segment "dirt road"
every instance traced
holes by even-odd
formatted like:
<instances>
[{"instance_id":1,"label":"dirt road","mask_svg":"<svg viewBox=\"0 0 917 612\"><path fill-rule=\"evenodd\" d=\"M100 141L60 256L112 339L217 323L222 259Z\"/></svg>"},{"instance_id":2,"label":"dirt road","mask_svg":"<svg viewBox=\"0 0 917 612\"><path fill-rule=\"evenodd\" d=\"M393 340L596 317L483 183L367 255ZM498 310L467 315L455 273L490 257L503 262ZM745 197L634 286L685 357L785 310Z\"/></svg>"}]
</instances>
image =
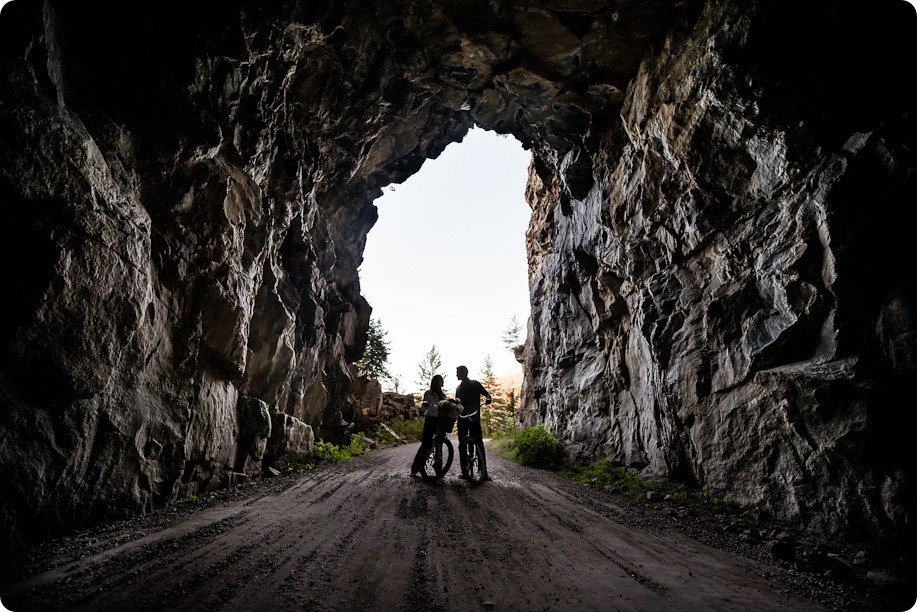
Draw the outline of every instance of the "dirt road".
<instances>
[{"instance_id":1,"label":"dirt road","mask_svg":"<svg viewBox=\"0 0 917 612\"><path fill-rule=\"evenodd\" d=\"M383 451L309 472L238 489L209 506L203 502L116 525L29 551L30 558L6 568L0 598L10 610L48 609L285 610L420 610L424 609L563 610L816 610L817 603L794 595L775 567L703 544L671 526L673 519L660 511L578 486L554 475L516 465L489 453L492 481L473 488L457 478L456 467L443 482L432 485L410 477L407 469L417 444Z\"/></svg>"}]
</instances>

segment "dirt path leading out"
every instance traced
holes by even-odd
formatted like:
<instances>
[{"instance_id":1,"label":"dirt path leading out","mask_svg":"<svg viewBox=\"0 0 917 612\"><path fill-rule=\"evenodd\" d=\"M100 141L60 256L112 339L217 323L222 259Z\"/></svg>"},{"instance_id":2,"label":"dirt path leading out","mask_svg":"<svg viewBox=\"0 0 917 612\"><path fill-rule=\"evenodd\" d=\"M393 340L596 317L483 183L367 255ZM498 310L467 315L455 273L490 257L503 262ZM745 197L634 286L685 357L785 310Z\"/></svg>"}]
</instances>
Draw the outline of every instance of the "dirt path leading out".
<instances>
[{"instance_id":1,"label":"dirt path leading out","mask_svg":"<svg viewBox=\"0 0 917 612\"><path fill-rule=\"evenodd\" d=\"M407 467L417 447L410 444L253 488L245 496L209 508L125 522L107 531L77 539L52 554L16 570L21 575L0 589L3 603L12 610L44 609L295 610L411 610L436 609L551 610L815 610L816 603L788 595L764 566L705 545L618 504L612 496L587 490L556 476L511 464L490 453L491 482L473 488L457 478L455 467L443 482L432 485L409 477ZM83 559L61 557L69 552L83 554Z\"/></svg>"}]
</instances>

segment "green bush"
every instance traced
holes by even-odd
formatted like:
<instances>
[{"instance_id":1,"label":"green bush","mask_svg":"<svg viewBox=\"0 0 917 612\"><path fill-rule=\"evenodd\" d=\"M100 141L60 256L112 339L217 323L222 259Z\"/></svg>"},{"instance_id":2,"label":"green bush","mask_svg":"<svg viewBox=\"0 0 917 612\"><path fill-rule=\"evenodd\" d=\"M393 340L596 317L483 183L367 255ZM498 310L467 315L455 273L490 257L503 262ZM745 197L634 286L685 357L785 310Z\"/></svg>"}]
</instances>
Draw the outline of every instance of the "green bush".
<instances>
[{"instance_id":1,"label":"green bush","mask_svg":"<svg viewBox=\"0 0 917 612\"><path fill-rule=\"evenodd\" d=\"M631 469L616 467L606 460L592 465L567 469L564 475L575 481L590 487L602 490L613 487L620 489L622 493L632 497L640 497L650 490L658 490L655 482L639 478L635 471Z\"/></svg>"},{"instance_id":2,"label":"green bush","mask_svg":"<svg viewBox=\"0 0 917 612\"><path fill-rule=\"evenodd\" d=\"M424 423L424 417L417 419L405 420L397 418L389 420L385 424L398 435L408 442L416 442L421 440Z\"/></svg>"},{"instance_id":3,"label":"green bush","mask_svg":"<svg viewBox=\"0 0 917 612\"><path fill-rule=\"evenodd\" d=\"M319 441L315 442L311 450L307 467L313 467L322 462L344 461L365 454L366 450L365 442L363 436L353 436L351 442L345 446L339 446L329 442Z\"/></svg>"},{"instance_id":4,"label":"green bush","mask_svg":"<svg viewBox=\"0 0 917 612\"><path fill-rule=\"evenodd\" d=\"M554 469L562 467L565 462L563 443L551 432L546 429L544 425L537 425L526 428L515 437L510 446L514 458L524 465L545 469Z\"/></svg>"}]
</instances>

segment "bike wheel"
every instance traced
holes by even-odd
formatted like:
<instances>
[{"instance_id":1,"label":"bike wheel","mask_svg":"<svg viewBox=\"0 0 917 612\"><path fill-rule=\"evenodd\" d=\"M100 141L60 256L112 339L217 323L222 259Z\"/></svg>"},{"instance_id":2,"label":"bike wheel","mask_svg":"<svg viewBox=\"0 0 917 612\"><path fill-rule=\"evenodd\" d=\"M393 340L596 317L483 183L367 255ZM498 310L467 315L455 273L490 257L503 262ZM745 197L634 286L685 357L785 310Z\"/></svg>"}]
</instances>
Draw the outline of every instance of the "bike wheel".
<instances>
[{"instance_id":1,"label":"bike wheel","mask_svg":"<svg viewBox=\"0 0 917 612\"><path fill-rule=\"evenodd\" d=\"M474 484L478 484L484 481L486 477L486 470L483 446L480 442L468 436L462 440L462 447L467 458L465 473L466 478Z\"/></svg>"},{"instance_id":2,"label":"bike wheel","mask_svg":"<svg viewBox=\"0 0 917 612\"><path fill-rule=\"evenodd\" d=\"M442 479L451 466L453 459L453 447L451 441L445 437L441 437L434 440L434 445L422 468L422 478L427 481L436 481Z\"/></svg>"}]
</instances>

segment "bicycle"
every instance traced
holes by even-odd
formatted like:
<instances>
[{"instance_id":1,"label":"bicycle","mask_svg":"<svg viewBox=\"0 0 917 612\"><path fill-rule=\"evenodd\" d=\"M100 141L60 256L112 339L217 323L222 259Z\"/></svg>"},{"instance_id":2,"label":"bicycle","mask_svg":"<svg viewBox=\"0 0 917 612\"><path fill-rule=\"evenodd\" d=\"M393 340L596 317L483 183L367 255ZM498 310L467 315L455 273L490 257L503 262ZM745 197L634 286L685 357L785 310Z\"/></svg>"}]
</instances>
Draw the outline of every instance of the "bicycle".
<instances>
[{"instance_id":1,"label":"bicycle","mask_svg":"<svg viewBox=\"0 0 917 612\"><path fill-rule=\"evenodd\" d=\"M433 482L441 480L449 470L452 464L454 455L454 448L447 436L453 429L457 415L461 407L458 403L450 400L445 400L440 403L436 434L433 443L433 447L426 459L421 469L421 476L424 481Z\"/></svg>"},{"instance_id":2,"label":"bicycle","mask_svg":"<svg viewBox=\"0 0 917 612\"><path fill-rule=\"evenodd\" d=\"M460 452L466 456L467 461L463 469L463 473L467 480L476 485L483 482L487 479L486 460L482 441L472 437L469 432L460 442ZM459 415L459 418L471 418L479 413L480 409L468 415Z\"/></svg>"}]
</instances>

